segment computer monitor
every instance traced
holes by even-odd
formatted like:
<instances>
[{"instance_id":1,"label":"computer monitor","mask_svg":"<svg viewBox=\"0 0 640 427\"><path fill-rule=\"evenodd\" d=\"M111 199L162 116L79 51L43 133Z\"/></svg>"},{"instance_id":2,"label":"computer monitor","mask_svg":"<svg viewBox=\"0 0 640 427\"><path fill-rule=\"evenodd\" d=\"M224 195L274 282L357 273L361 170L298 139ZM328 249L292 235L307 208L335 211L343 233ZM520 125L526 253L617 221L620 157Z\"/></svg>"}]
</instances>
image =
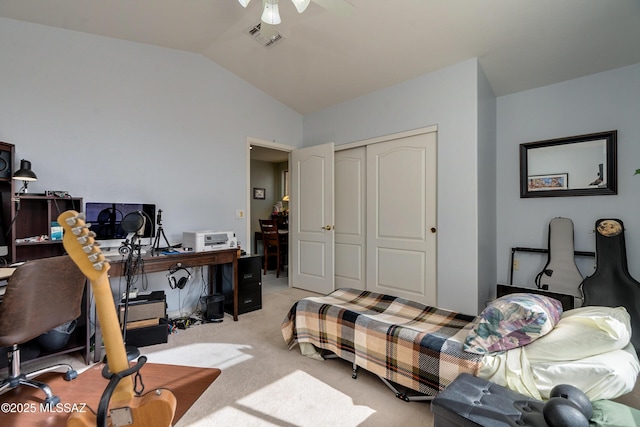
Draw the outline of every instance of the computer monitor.
<instances>
[{"instance_id":1,"label":"computer monitor","mask_svg":"<svg viewBox=\"0 0 640 427\"><path fill-rule=\"evenodd\" d=\"M128 214L139 213L143 215L145 219L144 228L140 237L139 243L144 246L151 246L155 233L155 228L156 208L155 204L133 203L95 202L87 202L85 205L86 222L90 224L90 230L96 234L95 239L100 242L100 246L104 252L119 247L123 241L127 239L129 233L122 226L122 221L126 218Z\"/></svg>"}]
</instances>

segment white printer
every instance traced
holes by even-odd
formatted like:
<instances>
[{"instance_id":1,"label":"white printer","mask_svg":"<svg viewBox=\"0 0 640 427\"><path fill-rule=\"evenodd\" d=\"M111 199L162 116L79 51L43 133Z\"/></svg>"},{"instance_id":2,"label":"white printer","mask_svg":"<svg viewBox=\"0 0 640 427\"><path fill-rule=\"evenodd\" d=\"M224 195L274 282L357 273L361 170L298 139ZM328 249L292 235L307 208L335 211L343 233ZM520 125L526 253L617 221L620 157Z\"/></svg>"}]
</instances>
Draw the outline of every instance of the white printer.
<instances>
[{"instance_id":1,"label":"white printer","mask_svg":"<svg viewBox=\"0 0 640 427\"><path fill-rule=\"evenodd\" d=\"M208 230L206 231L183 232L182 245L183 249L190 249L196 252L200 252L234 248L237 248L237 238L234 232L228 231L214 231Z\"/></svg>"}]
</instances>

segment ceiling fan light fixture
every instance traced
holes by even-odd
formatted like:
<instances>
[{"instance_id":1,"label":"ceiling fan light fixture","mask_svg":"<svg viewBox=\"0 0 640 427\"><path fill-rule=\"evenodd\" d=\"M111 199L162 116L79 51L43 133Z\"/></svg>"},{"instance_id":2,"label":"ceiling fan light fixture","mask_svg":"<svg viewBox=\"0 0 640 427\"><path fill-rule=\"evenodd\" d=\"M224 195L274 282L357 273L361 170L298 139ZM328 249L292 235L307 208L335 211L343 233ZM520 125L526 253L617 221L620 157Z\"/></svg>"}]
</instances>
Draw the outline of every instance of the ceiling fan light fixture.
<instances>
[{"instance_id":1,"label":"ceiling fan light fixture","mask_svg":"<svg viewBox=\"0 0 640 427\"><path fill-rule=\"evenodd\" d=\"M251 0L238 0L241 5L246 8L248 5L250 1Z\"/></svg>"},{"instance_id":2,"label":"ceiling fan light fixture","mask_svg":"<svg viewBox=\"0 0 640 427\"><path fill-rule=\"evenodd\" d=\"M267 24L273 25L277 25L281 23L281 19L279 13L278 0L265 0L263 13L260 19Z\"/></svg>"},{"instance_id":3,"label":"ceiling fan light fixture","mask_svg":"<svg viewBox=\"0 0 640 427\"><path fill-rule=\"evenodd\" d=\"M310 4L310 0L291 0L292 2L295 6L298 12L299 13L300 13L304 12L309 5Z\"/></svg>"}]
</instances>

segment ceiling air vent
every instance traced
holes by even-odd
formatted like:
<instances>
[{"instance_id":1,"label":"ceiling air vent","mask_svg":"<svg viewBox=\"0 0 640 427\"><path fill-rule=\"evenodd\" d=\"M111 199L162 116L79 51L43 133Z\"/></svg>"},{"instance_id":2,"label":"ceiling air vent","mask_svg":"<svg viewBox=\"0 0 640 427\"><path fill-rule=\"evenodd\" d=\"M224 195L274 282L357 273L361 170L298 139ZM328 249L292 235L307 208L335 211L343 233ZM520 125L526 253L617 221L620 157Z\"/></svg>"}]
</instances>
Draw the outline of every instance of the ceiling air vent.
<instances>
[{"instance_id":1,"label":"ceiling air vent","mask_svg":"<svg viewBox=\"0 0 640 427\"><path fill-rule=\"evenodd\" d=\"M271 47L277 44L286 38L280 33L276 30L273 31L272 34L264 34L261 30L261 21L246 30L246 33L259 43L266 47Z\"/></svg>"}]
</instances>

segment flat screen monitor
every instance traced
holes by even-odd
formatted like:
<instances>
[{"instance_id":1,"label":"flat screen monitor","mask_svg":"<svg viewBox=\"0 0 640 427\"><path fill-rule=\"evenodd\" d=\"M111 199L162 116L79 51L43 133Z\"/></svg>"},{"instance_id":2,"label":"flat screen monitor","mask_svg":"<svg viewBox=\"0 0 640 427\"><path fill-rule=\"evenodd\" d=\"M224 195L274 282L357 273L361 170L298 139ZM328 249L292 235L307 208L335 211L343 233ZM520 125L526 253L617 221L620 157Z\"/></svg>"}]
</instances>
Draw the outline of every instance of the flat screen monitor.
<instances>
[{"instance_id":1,"label":"flat screen monitor","mask_svg":"<svg viewBox=\"0 0 640 427\"><path fill-rule=\"evenodd\" d=\"M140 243L142 245L151 245L155 232L155 226L156 208L155 204L126 203L87 202L85 205L86 222L91 224L89 229L96 234L96 240L100 241L103 250L108 250L112 247L118 247L127 238L129 233L122 226L122 221L130 214L138 212L144 216L145 220L143 232Z\"/></svg>"}]
</instances>

